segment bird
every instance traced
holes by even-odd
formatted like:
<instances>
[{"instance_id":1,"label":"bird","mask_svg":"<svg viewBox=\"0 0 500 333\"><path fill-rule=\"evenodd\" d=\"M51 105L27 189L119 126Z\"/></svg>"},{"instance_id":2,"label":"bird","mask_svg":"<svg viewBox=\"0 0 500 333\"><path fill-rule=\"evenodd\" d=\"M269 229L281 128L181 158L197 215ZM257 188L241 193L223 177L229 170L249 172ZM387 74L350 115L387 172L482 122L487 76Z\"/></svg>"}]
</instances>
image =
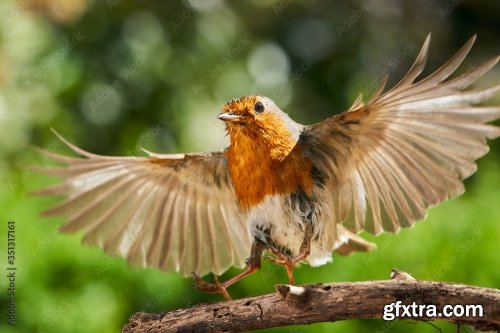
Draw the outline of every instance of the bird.
<instances>
[{"instance_id":1,"label":"bird","mask_svg":"<svg viewBox=\"0 0 500 333\"><path fill-rule=\"evenodd\" d=\"M429 33L409 72L396 84L385 92L386 76L365 104L360 94L349 109L312 125L302 125L294 121L269 98L257 95L249 95L227 102L218 116L225 124L230 143L225 150L207 153L161 154L144 150L147 155L122 157L96 155L79 148L54 132L77 156L68 156L41 149L41 153L63 166L39 166L38 171L61 178L60 182L34 192L39 195L61 196L65 199L43 213L48 216L63 216L66 221L59 230L64 233L83 232L83 243L101 247L107 254L125 257L131 264L194 276L196 288L209 293L219 293L231 300L227 288L260 268L262 255L267 252L271 261L285 268L290 284L294 284L293 267L300 262L319 267L331 261L333 251L345 255L352 252L373 250L376 245L362 238L361 231L378 235L383 232L394 233L425 218L428 208L464 193L463 180L477 171L475 161L490 151L486 141L500 137L500 128L490 123L500 118L500 106L476 106L500 92L500 85L473 89L468 88L498 63L500 56L496 56L459 76L449 79L467 56L476 38L472 36L459 51L437 70L422 79L417 79L425 67L431 38ZM221 283L217 277L233 266L244 269L238 274ZM206 282L200 277L213 272L214 282Z\"/></svg>"}]
</instances>

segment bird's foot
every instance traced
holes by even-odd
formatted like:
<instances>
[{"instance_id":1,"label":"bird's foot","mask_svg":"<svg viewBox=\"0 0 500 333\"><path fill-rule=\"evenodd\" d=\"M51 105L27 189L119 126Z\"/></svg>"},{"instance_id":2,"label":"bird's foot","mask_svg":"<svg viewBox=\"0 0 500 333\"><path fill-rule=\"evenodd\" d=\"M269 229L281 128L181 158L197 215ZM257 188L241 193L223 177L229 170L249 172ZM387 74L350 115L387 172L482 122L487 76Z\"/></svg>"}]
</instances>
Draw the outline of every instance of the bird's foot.
<instances>
[{"instance_id":1,"label":"bird's foot","mask_svg":"<svg viewBox=\"0 0 500 333\"><path fill-rule=\"evenodd\" d=\"M299 253L295 256L289 256L281 252L273 247L269 247L269 250L273 253L275 257L267 257L268 260L278 265L282 266L286 269L289 280L290 285L295 285L295 280L293 276L293 269L296 264L301 261L305 259L310 253L310 243L305 241L300 248Z\"/></svg>"},{"instance_id":2,"label":"bird's foot","mask_svg":"<svg viewBox=\"0 0 500 333\"><path fill-rule=\"evenodd\" d=\"M227 291L227 287L224 283L220 283L217 277L218 276L214 276L214 283L210 283L205 281L199 276L195 273L193 271L194 282L195 280L195 288L198 290L209 293L219 293L223 295L225 299L229 301L232 300L232 299Z\"/></svg>"},{"instance_id":3,"label":"bird's foot","mask_svg":"<svg viewBox=\"0 0 500 333\"><path fill-rule=\"evenodd\" d=\"M275 256L276 257L267 257L268 260L273 263L282 266L286 269L289 280L290 285L294 285L295 284L295 280L293 276L293 269L296 264L301 261L305 258L304 254L300 253L298 255L294 256L289 256L276 251L272 251Z\"/></svg>"},{"instance_id":4,"label":"bird's foot","mask_svg":"<svg viewBox=\"0 0 500 333\"><path fill-rule=\"evenodd\" d=\"M290 285L294 285L295 284L295 280L293 276L293 268L297 262L298 261L294 261L295 257L290 257L283 255L279 258L275 257L267 257L268 260L273 263L282 266L286 269L289 280Z\"/></svg>"},{"instance_id":5,"label":"bird's foot","mask_svg":"<svg viewBox=\"0 0 500 333\"><path fill-rule=\"evenodd\" d=\"M226 300L232 300L227 291L228 287L249 275L260 269L262 252L265 246L262 242L257 241L252 244L250 257L246 261L247 266L246 266L245 270L241 272L237 275L227 280L222 283L219 282L217 276L214 276L214 283L209 283L201 279L196 273L192 273L194 277L195 283L195 288L201 291L209 293L219 293L223 295Z\"/></svg>"}]
</instances>

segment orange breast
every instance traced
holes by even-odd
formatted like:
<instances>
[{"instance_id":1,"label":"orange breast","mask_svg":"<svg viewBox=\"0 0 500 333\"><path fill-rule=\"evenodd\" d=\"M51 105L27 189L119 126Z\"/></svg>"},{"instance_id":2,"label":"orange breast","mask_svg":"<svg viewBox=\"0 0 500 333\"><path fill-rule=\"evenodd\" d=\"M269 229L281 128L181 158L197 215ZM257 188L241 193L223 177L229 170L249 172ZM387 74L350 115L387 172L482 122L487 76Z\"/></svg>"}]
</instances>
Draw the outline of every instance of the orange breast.
<instances>
[{"instance_id":1,"label":"orange breast","mask_svg":"<svg viewBox=\"0 0 500 333\"><path fill-rule=\"evenodd\" d=\"M225 151L228 158L228 166L238 199L243 208L247 210L261 202L266 195L289 194L301 190L310 195L312 191L313 181L310 174L311 166L311 162L307 159L302 157L299 146L295 146L287 156L282 160L273 159L270 149L266 145L260 144L258 139L254 138L250 135L244 135L233 144Z\"/></svg>"}]
</instances>

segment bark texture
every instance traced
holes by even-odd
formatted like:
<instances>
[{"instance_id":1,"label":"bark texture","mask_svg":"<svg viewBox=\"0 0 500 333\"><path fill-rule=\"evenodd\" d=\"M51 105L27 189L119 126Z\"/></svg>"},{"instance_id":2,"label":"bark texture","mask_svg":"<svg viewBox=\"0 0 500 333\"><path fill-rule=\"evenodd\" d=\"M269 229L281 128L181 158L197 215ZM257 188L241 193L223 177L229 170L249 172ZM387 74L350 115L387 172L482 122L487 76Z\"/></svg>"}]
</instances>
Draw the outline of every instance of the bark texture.
<instances>
[{"instance_id":1,"label":"bark texture","mask_svg":"<svg viewBox=\"0 0 500 333\"><path fill-rule=\"evenodd\" d=\"M442 320L458 324L466 324L483 331L500 330L500 290L448 283L423 281L417 281L406 273L394 270L391 275L391 280L305 285L301 286L275 285L277 293L211 304L203 304L188 308L160 314L136 313L129 319L129 323L124 327L123 332L127 333L194 332L237 332L283 326L364 318L383 318L384 306L399 301L403 304L434 304L440 312L445 305L460 305L475 304L483 306L483 317L446 317L435 318L406 316L398 319L409 319L421 321ZM398 312L404 312L401 307Z\"/></svg>"}]
</instances>

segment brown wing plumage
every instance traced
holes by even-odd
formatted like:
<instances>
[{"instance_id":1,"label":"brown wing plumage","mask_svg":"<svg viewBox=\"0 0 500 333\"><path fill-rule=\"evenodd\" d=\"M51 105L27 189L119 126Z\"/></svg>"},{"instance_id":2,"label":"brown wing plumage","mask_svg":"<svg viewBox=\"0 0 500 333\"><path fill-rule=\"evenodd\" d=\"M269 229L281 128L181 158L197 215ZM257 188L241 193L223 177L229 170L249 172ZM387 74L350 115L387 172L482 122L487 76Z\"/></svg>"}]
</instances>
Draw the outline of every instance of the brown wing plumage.
<instances>
[{"instance_id":1,"label":"brown wing plumage","mask_svg":"<svg viewBox=\"0 0 500 333\"><path fill-rule=\"evenodd\" d=\"M320 171L329 176L337 222L356 232L364 230L377 234L383 231L396 232L402 227L412 226L414 222L425 217L427 208L464 192L462 181L476 171L475 160L487 153L489 149L485 140L500 136L500 128L485 123L500 118L500 107L478 107L472 106L489 98L500 91L500 85L482 89L464 90L499 62L498 56L484 63L473 70L454 79L445 81L457 68L470 50L475 38L471 38L446 64L424 79L414 82L423 69L427 56L430 39L429 35L408 74L392 89L382 95L385 79L365 106L358 101L347 111L308 128L302 135L299 143L307 146L309 157Z\"/></svg>"},{"instance_id":2,"label":"brown wing plumage","mask_svg":"<svg viewBox=\"0 0 500 333\"><path fill-rule=\"evenodd\" d=\"M59 176L64 179L60 184L35 192L36 194L62 196L67 197L64 201L44 213L48 215L61 215L68 221L60 230L66 232L83 231L85 235L83 241L88 244L98 245L110 254L123 256L136 265L156 267L166 271L177 271L186 276L192 272L202 275L211 272L219 275L231 266L242 267L250 249L250 240L244 218L237 204L226 166L226 158L222 152L207 154L196 154L160 155L149 153L150 157L111 157L92 154L75 147L60 137L71 149L83 157L68 157L41 150L48 157L65 165L64 167L41 168L42 172Z\"/></svg>"}]
</instances>

